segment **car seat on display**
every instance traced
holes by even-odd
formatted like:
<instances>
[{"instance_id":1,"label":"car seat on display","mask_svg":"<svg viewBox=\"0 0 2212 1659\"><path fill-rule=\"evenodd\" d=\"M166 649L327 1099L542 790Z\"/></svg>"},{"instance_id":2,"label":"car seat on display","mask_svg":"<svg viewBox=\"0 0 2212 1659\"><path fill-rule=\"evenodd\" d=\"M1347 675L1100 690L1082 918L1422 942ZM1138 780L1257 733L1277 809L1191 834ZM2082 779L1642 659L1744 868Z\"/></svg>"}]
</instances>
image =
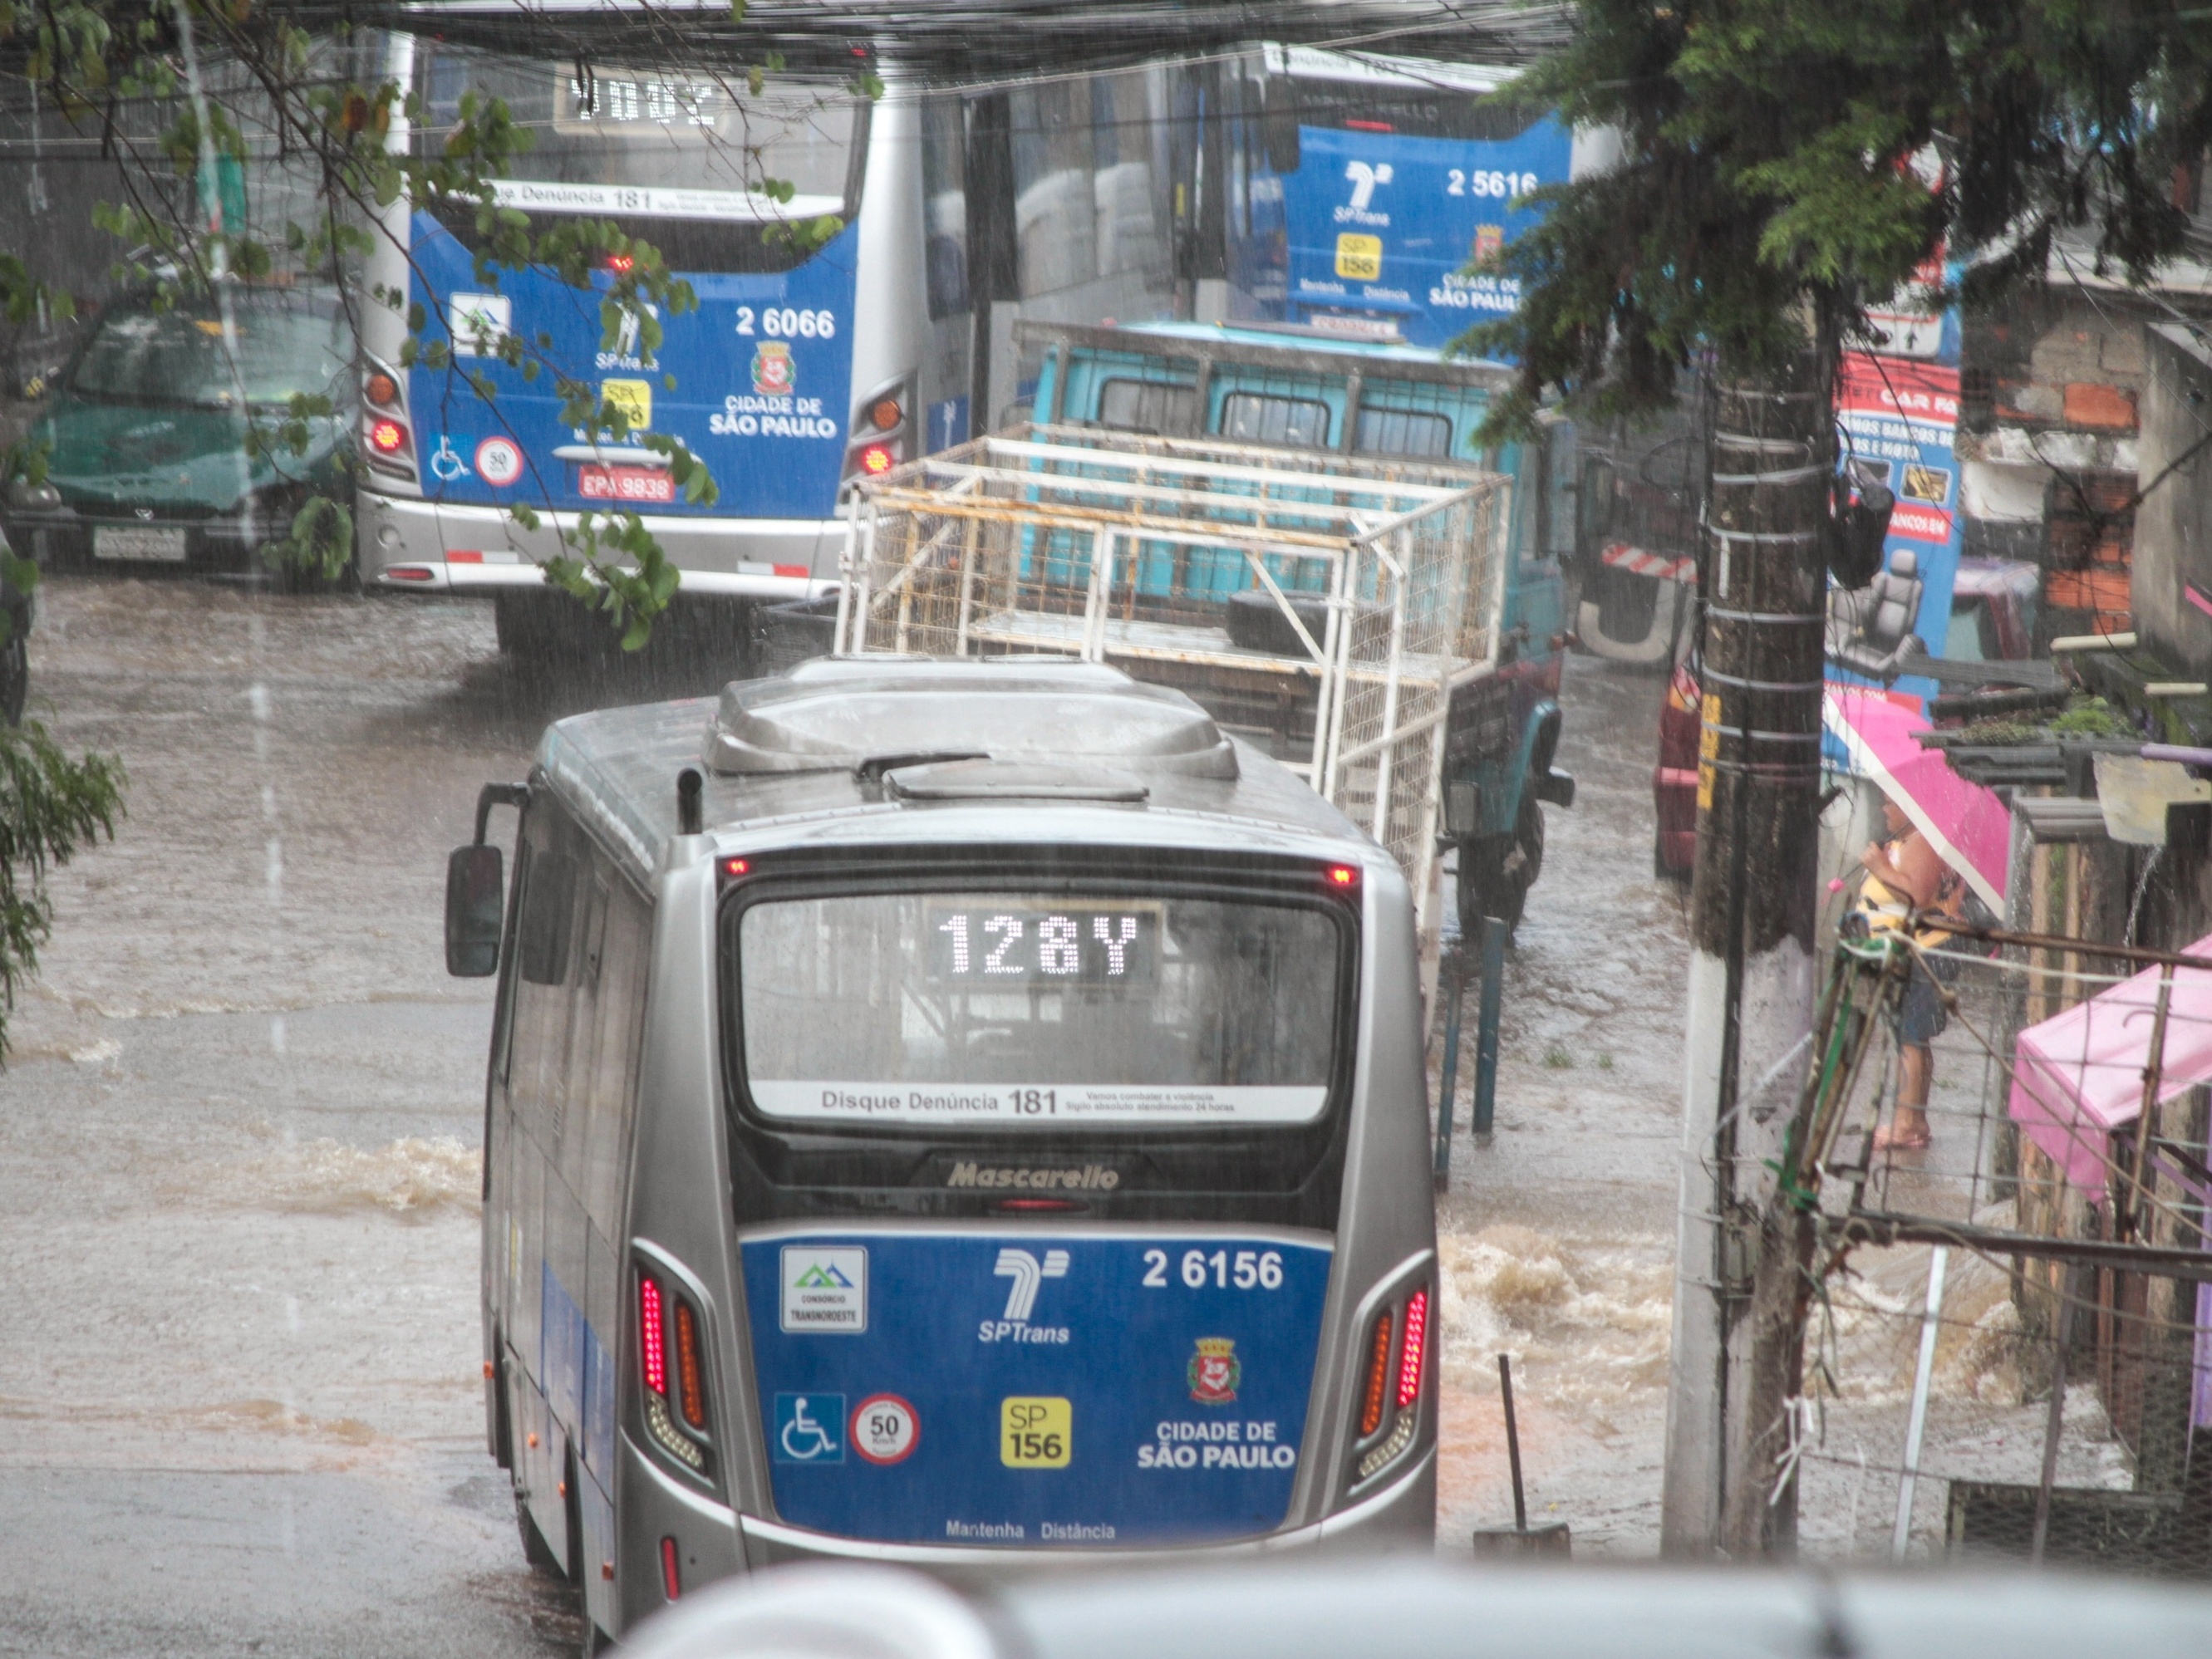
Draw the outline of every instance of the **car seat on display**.
<instances>
[{"instance_id":1,"label":"car seat on display","mask_svg":"<svg viewBox=\"0 0 2212 1659\"><path fill-rule=\"evenodd\" d=\"M1896 678L1907 659L1924 654L1923 642L1911 631L1926 586L1918 573L1917 553L1901 548L1891 555L1888 567L1861 589L1831 591L1826 633L1826 653L1830 660L1845 669L1885 683Z\"/></svg>"}]
</instances>

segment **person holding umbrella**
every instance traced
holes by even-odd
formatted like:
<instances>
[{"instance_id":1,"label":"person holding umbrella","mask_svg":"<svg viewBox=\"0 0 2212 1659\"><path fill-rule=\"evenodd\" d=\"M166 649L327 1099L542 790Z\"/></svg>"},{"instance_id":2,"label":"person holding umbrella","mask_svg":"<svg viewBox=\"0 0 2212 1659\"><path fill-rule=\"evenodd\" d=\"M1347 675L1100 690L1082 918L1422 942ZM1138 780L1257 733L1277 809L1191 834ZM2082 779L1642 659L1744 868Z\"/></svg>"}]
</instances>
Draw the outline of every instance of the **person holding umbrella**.
<instances>
[{"instance_id":1,"label":"person holding umbrella","mask_svg":"<svg viewBox=\"0 0 2212 1659\"><path fill-rule=\"evenodd\" d=\"M1863 872L1856 911L1869 937L1906 930L1917 912L1922 920L1911 936L1923 949L1942 945L1953 935L1925 922L1929 914L1963 919L1963 880L1946 863L1895 799L1885 793L1883 808L1887 836L1868 846L1859 860ZM1875 1151L1922 1151L1931 1146L1932 1135L1926 1111L1933 1076L1932 1040L1948 1023L1942 987L1953 975L1943 958L1915 954L1905 994L1892 1017L1899 1053L1896 1104L1892 1121L1875 1132Z\"/></svg>"}]
</instances>

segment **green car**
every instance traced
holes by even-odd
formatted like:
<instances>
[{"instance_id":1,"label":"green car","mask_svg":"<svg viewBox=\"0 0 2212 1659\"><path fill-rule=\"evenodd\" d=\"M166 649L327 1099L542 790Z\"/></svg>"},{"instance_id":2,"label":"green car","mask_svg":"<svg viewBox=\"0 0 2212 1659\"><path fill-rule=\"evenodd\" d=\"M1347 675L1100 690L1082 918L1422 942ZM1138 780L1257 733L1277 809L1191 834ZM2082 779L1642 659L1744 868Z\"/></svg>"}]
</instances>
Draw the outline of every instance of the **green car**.
<instances>
[{"instance_id":1,"label":"green car","mask_svg":"<svg viewBox=\"0 0 2212 1659\"><path fill-rule=\"evenodd\" d=\"M346 460L355 419L355 331L338 294L330 288L226 285L215 295L164 312L144 301L116 304L75 353L29 435L48 449L48 475L43 482L12 481L4 520L12 545L43 565L105 563L235 568L248 565L260 545L286 537L299 506L316 492L346 499L351 489ZM329 397L333 412L308 419L305 450L294 453L279 432L294 394ZM249 453L248 432L258 430L260 453Z\"/></svg>"}]
</instances>

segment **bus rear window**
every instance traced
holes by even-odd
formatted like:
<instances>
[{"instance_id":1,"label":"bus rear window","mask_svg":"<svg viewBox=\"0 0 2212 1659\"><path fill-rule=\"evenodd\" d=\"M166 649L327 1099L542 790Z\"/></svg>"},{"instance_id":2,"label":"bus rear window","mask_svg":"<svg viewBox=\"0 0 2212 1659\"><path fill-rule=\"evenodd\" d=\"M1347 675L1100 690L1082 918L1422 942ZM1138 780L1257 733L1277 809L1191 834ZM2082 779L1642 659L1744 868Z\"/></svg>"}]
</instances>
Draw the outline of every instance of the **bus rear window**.
<instances>
[{"instance_id":1,"label":"bus rear window","mask_svg":"<svg viewBox=\"0 0 2212 1659\"><path fill-rule=\"evenodd\" d=\"M1327 405L1320 401L1234 392L1224 398L1221 423L1221 435L1244 441L1284 446L1319 448L1328 441L1329 416Z\"/></svg>"},{"instance_id":2,"label":"bus rear window","mask_svg":"<svg viewBox=\"0 0 2212 1659\"><path fill-rule=\"evenodd\" d=\"M610 220L625 234L650 241L678 274L785 271L807 258L808 239L791 235L784 223L833 216L851 223L857 213L870 106L842 88L779 81L754 95L742 76L517 60L447 46L429 50L423 82L428 115L419 142L437 145L467 93L502 98L532 138L497 189L498 205L549 218ZM483 252L472 201L440 204L438 220L473 252ZM766 191L769 180L793 191L781 202Z\"/></svg>"},{"instance_id":3,"label":"bus rear window","mask_svg":"<svg viewBox=\"0 0 2212 1659\"><path fill-rule=\"evenodd\" d=\"M1000 891L837 896L755 902L738 918L737 981L743 1078L754 1108L765 1120L1026 1130L1138 1125L1165 1129L1310 1125L1327 1109L1339 1019L1340 921L1324 907L1176 896L1092 898Z\"/></svg>"}]
</instances>

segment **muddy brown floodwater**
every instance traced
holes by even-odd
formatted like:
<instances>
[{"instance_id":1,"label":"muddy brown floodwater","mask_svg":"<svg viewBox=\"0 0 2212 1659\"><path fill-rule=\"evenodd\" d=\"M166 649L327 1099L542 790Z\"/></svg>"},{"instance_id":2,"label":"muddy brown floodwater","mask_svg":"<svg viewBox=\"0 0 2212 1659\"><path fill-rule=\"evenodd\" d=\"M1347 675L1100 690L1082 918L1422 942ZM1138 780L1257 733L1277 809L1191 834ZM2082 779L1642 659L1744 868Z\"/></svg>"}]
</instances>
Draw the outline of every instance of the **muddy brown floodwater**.
<instances>
[{"instance_id":1,"label":"muddy brown floodwater","mask_svg":"<svg viewBox=\"0 0 2212 1659\"><path fill-rule=\"evenodd\" d=\"M1587 656L1566 660L1559 765L1577 777L1577 805L1547 808L1546 861L1506 961L1494 1134L1483 1147L1467 1133L1476 996L1468 996L1450 1188L1437 1210L1445 1281L1439 1549L1467 1550L1473 1528L1514 1520L1495 1356L1511 1354L1530 1519L1570 1522L1576 1554L1656 1554L1680 1138L1681 1058L1687 951L1683 889L1653 877L1651 775L1662 681Z\"/></svg>"},{"instance_id":2,"label":"muddy brown floodwater","mask_svg":"<svg viewBox=\"0 0 2212 1659\"><path fill-rule=\"evenodd\" d=\"M118 753L129 771L129 816L116 840L55 874L56 933L10 1024L15 1051L0 1082L0 1654L570 1652L578 1634L562 1600L522 1563L505 1484L483 1449L476 1236L488 985L445 977L439 935L443 855L467 836L479 784L521 775L544 721L589 702L705 690L669 682L550 692L521 685L497 653L488 608L455 601L289 596L235 585L85 577L52 579L32 647L34 710L70 747ZM1683 951L1679 896L1650 877L1648 783L1657 684L1571 661L1562 763L1580 776L1579 805L1552 814L1547 864L1510 963L1496 1135L1486 1148L1461 1135L1445 1224L1444 1549L1464 1550L1469 1528L1510 1518L1493 1355L1514 1353L1534 1512L1573 1522L1578 1551L1644 1552L1655 1546L1674 1187Z\"/></svg>"}]
</instances>

